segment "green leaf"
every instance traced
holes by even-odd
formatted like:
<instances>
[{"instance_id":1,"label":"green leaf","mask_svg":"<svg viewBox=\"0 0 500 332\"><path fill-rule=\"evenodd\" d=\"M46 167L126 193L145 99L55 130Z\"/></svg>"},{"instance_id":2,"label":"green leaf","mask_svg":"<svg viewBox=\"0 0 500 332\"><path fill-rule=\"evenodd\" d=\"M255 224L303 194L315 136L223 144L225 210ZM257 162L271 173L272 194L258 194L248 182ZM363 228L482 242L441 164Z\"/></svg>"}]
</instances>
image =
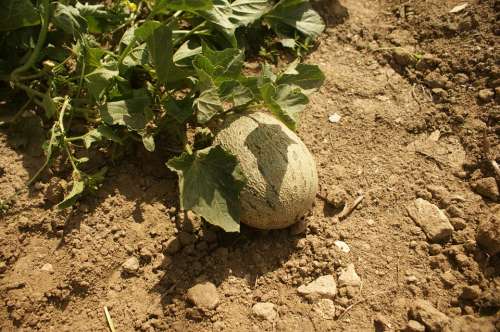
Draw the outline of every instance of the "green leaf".
<instances>
[{"instance_id":1,"label":"green leaf","mask_svg":"<svg viewBox=\"0 0 500 332\"><path fill-rule=\"evenodd\" d=\"M240 212L239 193L245 184L245 180L235 156L225 151L219 145L200 150L192 154L185 153L168 161L167 166L179 175L179 186L181 209L192 210L203 217L207 222L220 227L228 232L239 232L240 226L239 222Z\"/></svg>"},{"instance_id":2,"label":"green leaf","mask_svg":"<svg viewBox=\"0 0 500 332\"><path fill-rule=\"evenodd\" d=\"M204 124L208 122L213 116L224 111L223 105L216 88L212 88L202 92L199 97L194 100L194 106L197 110L196 114L198 124Z\"/></svg>"},{"instance_id":3,"label":"green leaf","mask_svg":"<svg viewBox=\"0 0 500 332\"><path fill-rule=\"evenodd\" d=\"M160 28L163 25L159 22L157 21L147 20L149 21L145 21L142 25L137 28L133 30L134 37L135 37L137 41L143 42L147 40L152 36L156 29Z\"/></svg>"},{"instance_id":4,"label":"green leaf","mask_svg":"<svg viewBox=\"0 0 500 332\"><path fill-rule=\"evenodd\" d=\"M207 10L211 9L213 5L211 0L158 0L155 5L153 9L153 15L169 13L167 12L172 11L181 10L184 11L190 11Z\"/></svg>"},{"instance_id":5,"label":"green leaf","mask_svg":"<svg viewBox=\"0 0 500 332\"><path fill-rule=\"evenodd\" d=\"M81 174L81 172L74 170L72 175L73 181L72 189L57 206L58 208L63 209L71 206L74 205L77 200L85 190L85 182L83 178L83 174Z\"/></svg>"},{"instance_id":6,"label":"green leaf","mask_svg":"<svg viewBox=\"0 0 500 332\"><path fill-rule=\"evenodd\" d=\"M280 85L276 87L271 83L267 83L260 87L261 95L267 107L273 114L290 128L290 129L295 130L299 118L299 114L305 107L309 101L306 95L303 94L300 89L289 85Z\"/></svg>"},{"instance_id":7,"label":"green leaf","mask_svg":"<svg viewBox=\"0 0 500 332\"><path fill-rule=\"evenodd\" d=\"M188 60L201 53L202 53L202 47L194 41L192 40L188 40L180 46L177 50L173 55L173 60L178 66L182 63L187 62L186 60ZM193 59L191 59L189 64L188 64L190 67L192 60Z\"/></svg>"},{"instance_id":8,"label":"green leaf","mask_svg":"<svg viewBox=\"0 0 500 332\"><path fill-rule=\"evenodd\" d=\"M61 29L68 34L75 35L75 36L83 34L87 29L87 22L85 18L81 16L79 10L72 6L68 6L61 3L57 2L53 15L52 20L55 26Z\"/></svg>"},{"instance_id":9,"label":"green leaf","mask_svg":"<svg viewBox=\"0 0 500 332\"><path fill-rule=\"evenodd\" d=\"M265 13L271 9L271 7L268 0L236 0L230 4L232 12L229 19L233 22L237 22L238 26L244 25L245 26L253 23L262 17Z\"/></svg>"},{"instance_id":10,"label":"green leaf","mask_svg":"<svg viewBox=\"0 0 500 332\"><path fill-rule=\"evenodd\" d=\"M153 119L153 115L150 109L151 99L144 90L135 90L133 98L106 103L100 110L101 117L106 124L111 125L119 125L126 126L130 129L136 131L144 130L148 122Z\"/></svg>"},{"instance_id":11,"label":"green leaf","mask_svg":"<svg viewBox=\"0 0 500 332\"><path fill-rule=\"evenodd\" d=\"M156 71L159 83L167 83L176 82L185 79L187 75L183 70L175 66L173 59L172 30L170 25L164 25L153 31L153 32L147 41L147 45L152 62Z\"/></svg>"},{"instance_id":12,"label":"green leaf","mask_svg":"<svg viewBox=\"0 0 500 332\"><path fill-rule=\"evenodd\" d=\"M2 3L2 9L0 12L0 31L7 31L40 24L40 18L39 14L33 5L30 0L3 0Z\"/></svg>"},{"instance_id":13,"label":"green leaf","mask_svg":"<svg viewBox=\"0 0 500 332\"><path fill-rule=\"evenodd\" d=\"M102 124L96 128L91 130L84 135L82 137L83 142L86 149L89 149L93 143L98 142L104 139L107 139L115 142L121 144L123 143L122 139L113 131L113 129L108 126Z\"/></svg>"},{"instance_id":14,"label":"green leaf","mask_svg":"<svg viewBox=\"0 0 500 332\"><path fill-rule=\"evenodd\" d=\"M235 35L236 29L242 26L246 26L253 23L266 13L270 8L269 2L266 0L237 0L231 3L229 0L213 0L214 5L211 9L199 11L196 13L202 16L209 22L215 25L217 29L223 33L232 46L236 46L237 43Z\"/></svg>"},{"instance_id":15,"label":"green leaf","mask_svg":"<svg viewBox=\"0 0 500 332\"><path fill-rule=\"evenodd\" d=\"M205 71L208 73L216 78L236 78L240 75L244 62L244 52L238 49L230 48L225 49L221 51L212 50L206 45L204 45L202 55L198 56L200 58L204 56L209 61L211 69Z\"/></svg>"},{"instance_id":16,"label":"green leaf","mask_svg":"<svg viewBox=\"0 0 500 332\"><path fill-rule=\"evenodd\" d=\"M87 75L86 79L87 85L88 90L91 96L96 100L100 100L103 94L106 90L113 82L116 77L118 77L119 73L117 69L110 69L103 67L101 67L94 70L94 71Z\"/></svg>"},{"instance_id":17,"label":"green leaf","mask_svg":"<svg viewBox=\"0 0 500 332\"><path fill-rule=\"evenodd\" d=\"M145 135L141 135L143 144L147 151L152 152L155 150L155 144L154 137L150 134L143 134Z\"/></svg>"},{"instance_id":18,"label":"green leaf","mask_svg":"<svg viewBox=\"0 0 500 332\"><path fill-rule=\"evenodd\" d=\"M55 115L57 111L57 107L54 101L50 96L48 93L44 95L42 102L43 107L45 110L45 115L50 119Z\"/></svg>"},{"instance_id":19,"label":"green leaf","mask_svg":"<svg viewBox=\"0 0 500 332\"><path fill-rule=\"evenodd\" d=\"M277 78L276 83L279 84L288 84L297 86L301 88L305 94L309 94L313 92L317 89L324 83L325 77L322 71L316 65L302 64L297 60L296 60L286 69L284 73Z\"/></svg>"},{"instance_id":20,"label":"green leaf","mask_svg":"<svg viewBox=\"0 0 500 332\"><path fill-rule=\"evenodd\" d=\"M281 0L265 15L264 20L269 23L272 29L277 33L282 34L286 34L282 27L283 25L291 27L297 30L306 36L314 38L318 37L325 30L325 25L321 17L317 12L313 10L308 0Z\"/></svg>"},{"instance_id":21,"label":"green leaf","mask_svg":"<svg viewBox=\"0 0 500 332\"><path fill-rule=\"evenodd\" d=\"M165 108L168 114L172 116L178 123L182 124L192 116L194 111L191 100L187 99L179 101L175 100L169 97L163 101L163 105Z\"/></svg>"},{"instance_id":22,"label":"green leaf","mask_svg":"<svg viewBox=\"0 0 500 332\"><path fill-rule=\"evenodd\" d=\"M251 102L254 98L251 89L243 85L238 81L232 80L234 81L224 81L220 86L218 92L219 95L224 102L231 102L233 107L237 107L242 106Z\"/></svg>"}]
</instances>

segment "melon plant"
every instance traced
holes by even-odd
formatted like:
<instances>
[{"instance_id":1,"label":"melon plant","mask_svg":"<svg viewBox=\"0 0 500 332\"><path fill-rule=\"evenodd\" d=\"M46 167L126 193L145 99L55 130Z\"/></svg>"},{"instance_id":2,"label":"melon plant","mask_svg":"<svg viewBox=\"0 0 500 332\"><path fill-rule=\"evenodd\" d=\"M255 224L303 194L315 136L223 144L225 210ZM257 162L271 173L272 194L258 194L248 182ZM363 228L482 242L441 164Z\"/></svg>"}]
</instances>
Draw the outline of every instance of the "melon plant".
<instances>
[{"instance_id":1,"label":"melon plant","mask_svg":"<svg viewBox=\"0 0 500 332\"><path fill-rule=\"evenodd\" d=\"M255 117L254 109L264 110L292 130L296 128L298 117L309 101L309 95L322 84L324 77L317 66L301 63L300 58L279 70L262 61L259 73L246 75L243 69L248 56L259 59L259 55L277 52L302 55L324 28L322 20L306 0L167 0L113 1L109 5L81 3L73 0L60 1L3 0L4 10L0 12L0 93L10 108L20 111L0 121L1 125L8 127L12 140L22 147L33 133L43 133L46 160L28 184L33 184L59 155L64 156L71 175L70 189L58 207L69 208L82 196L96 191L105 179L107 165L89 161L86 151L106 151L110 157L124 155L132 142L140 142L148 152L158 150L171 157L166 165L179 175L180 207L196 212L209 222L229 231L238 231L242 212L246 214L245 204L240 204L240 195L245 196L249 186L250 173L246 172L242 157L221 140L223 133L213 142L199 137L210 138L229 119ZM277 123L281 131L299 142L292 132ZM265 146L283 143L270 136ZM296 143L301 147L304 159L311 158L302 143ZM312 177L307 184L307 190L313 191L315 187ZM191 138L193 132L202 133L194 142ZM301 209L293 213L292 219L303 213Z\"/></svg>"}]
</instances>

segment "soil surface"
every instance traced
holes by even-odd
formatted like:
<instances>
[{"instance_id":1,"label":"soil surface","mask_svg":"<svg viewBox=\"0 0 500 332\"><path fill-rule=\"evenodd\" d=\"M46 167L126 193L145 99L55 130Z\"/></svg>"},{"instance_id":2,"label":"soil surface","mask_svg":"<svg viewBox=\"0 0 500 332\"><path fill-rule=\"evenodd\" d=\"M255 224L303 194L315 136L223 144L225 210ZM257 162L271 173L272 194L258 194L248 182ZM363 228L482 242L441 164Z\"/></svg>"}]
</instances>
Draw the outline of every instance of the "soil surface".
<instances>
[{"instance_id":1,"label":"soil surface","mask_svg":"<svg viewBox=\"0 0 500 332\"><path fill-rule=\"evenodd\" d=\"M321 189L311 215L289 229L264 232L243 227L240 234L226 234L200 221L198 217L178 210L176 177L163 166L168 157L162 150L153 155L139 149L125 162L112 166L107 180L96 197L87 197L72 211L59 211L54 207L66 189L71 174L54 168L28 191L24 184L43 162L37 140L25 141L23 150L6 132L0 132L0 199L5 202L0 219L0 331L109 331L103 307L107 308L117 331L490 331L500 330L500 211L498 181L491 160L500 161L500 53L498 48L500 1L465 1L445 0L409 1L341 0L342 5L333 0L317 3L330 24L308 61L319 65L326 75L325 85L316 93L303 117L298 133L317 160ZM351 213L339 218L340 211L363 198Z\"/></svg>"}]
</instances>

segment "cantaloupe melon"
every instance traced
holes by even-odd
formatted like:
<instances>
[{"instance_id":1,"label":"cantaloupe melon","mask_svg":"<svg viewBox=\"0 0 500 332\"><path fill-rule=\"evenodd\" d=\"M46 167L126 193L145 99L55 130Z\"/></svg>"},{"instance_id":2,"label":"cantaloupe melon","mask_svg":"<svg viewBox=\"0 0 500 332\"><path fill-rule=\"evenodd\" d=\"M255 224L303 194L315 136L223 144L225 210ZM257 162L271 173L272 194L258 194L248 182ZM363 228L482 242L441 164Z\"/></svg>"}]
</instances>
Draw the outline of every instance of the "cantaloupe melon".
<instances>
[{"instance_id":1,"label":"cantaloupe melon","mask_svg":"<svg viewBox=\"0 0 500 332\"><path fill-rule=\"evenodd\" d=\"M270 114L262 112L254 112L245 114L235 114L227 117L217 133L215 139L215 144L219 144L225 149L235 155L239 161L241 168L247 179L247 183L240 193L241 211L241 222L250 226L261 229L280 229L292 225L308 212L312 207L318 187L318 179L315 161L312 155L298 136Z\"/></svg>"}]
</instances>

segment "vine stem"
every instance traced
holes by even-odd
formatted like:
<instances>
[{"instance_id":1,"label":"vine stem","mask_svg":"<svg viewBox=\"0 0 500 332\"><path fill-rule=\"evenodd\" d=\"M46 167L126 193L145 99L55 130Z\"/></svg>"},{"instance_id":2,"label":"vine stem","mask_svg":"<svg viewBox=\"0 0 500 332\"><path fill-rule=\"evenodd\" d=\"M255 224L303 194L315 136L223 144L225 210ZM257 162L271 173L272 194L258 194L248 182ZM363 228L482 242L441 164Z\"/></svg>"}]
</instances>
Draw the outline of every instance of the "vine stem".
<instances>
[{"instance_id":1,"label":"vine stem","mask_svg":"<svg viewBox=\"0 0 500 332\"><path fill-rule=\"evenodd\" d=\"M69 144L69 143L66 138L65 134L64 122L64 118L65 112L69 104L69 96L65 95L64 101L60 111L59 118L59 125L61 133L63 136L62 142L67 153L71 164L74 170L78 171L75 161L70 149Z\"/></svg>"},{"instance_id":2,"label":"vine stem","mask_svg":"<svg viewBox=\"0 0 500 332\"><path fill-rule=\"evenodd\" d=\"M34 49L27 61L22 65L16 69L11 73L11 81L17 81L17 78L20 73L24 72L33 66L41 51L46 39L48 31L50 11L49 4L49 0L42 0L44 10L43 15L41 18L42 24L38 39Z\"/></svg>"}]
</instances>

